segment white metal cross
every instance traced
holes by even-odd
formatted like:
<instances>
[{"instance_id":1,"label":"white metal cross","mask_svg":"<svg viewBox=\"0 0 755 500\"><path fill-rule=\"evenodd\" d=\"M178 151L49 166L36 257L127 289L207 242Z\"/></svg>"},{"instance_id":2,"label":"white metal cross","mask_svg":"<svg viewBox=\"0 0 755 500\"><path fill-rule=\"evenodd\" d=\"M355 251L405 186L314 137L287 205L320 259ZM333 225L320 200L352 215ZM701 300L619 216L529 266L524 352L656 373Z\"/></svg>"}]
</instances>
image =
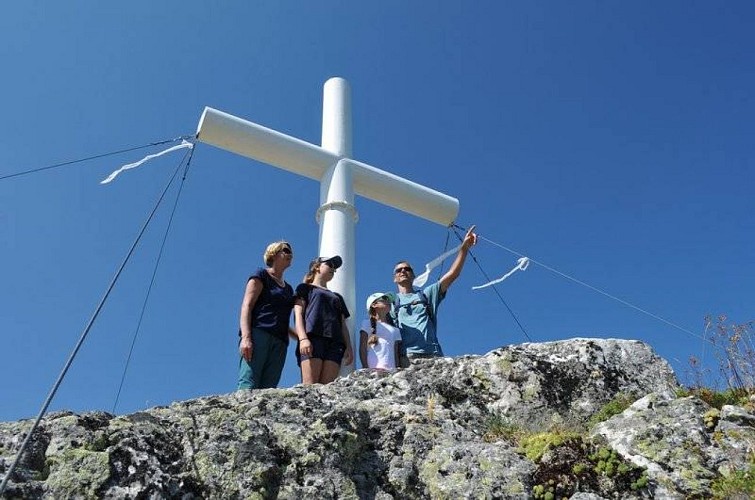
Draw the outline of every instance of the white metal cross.
<instances>
[{"instance_id":1,"label":"white metal cross","mask_svg":"<svg viewBox=\"0 0 755 500\"><path fill-rule=\"evenodd\" d=\"M450 225L456 218L460 206L457 199L361 162L352 159L351 97L349 84L345 79L336 77L328 80L324 85L322 139L322 146L315 145L209 107L205 108L198 125L197 139L202 142L320 181L320 206L315 215L320 226L319 241L319 256L341 255L343 262L342 267L329 286L343 296L351 314L348 323L356 360L358 353L355 326L361 310L355 307L355 244L354 239L357 211L354 205L354 193L445 226ZM352 372L354 364L342 368L342 374Z\"/></svg>"}]
</instances>

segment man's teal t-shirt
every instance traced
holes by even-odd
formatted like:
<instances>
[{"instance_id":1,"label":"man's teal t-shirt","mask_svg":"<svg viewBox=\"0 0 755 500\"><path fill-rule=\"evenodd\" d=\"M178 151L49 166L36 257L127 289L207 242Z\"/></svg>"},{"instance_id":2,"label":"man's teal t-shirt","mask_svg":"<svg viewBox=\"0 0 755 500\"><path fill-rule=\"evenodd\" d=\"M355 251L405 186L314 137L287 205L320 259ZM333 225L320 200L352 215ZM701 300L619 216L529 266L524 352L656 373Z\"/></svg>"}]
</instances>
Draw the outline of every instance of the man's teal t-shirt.
<instances>
[{"instance_id":1,"label":"man's teal t-shirt","mask_svg":"<svg viewBox=\"0 0 755 500\"><path fill-rule=\"evenodd\" d=\"M445 293L441 293L439 281L421 290L427 298L427 304L423 303L419 293L415 292L408 294L397 293L398 309L398 323L400 327L403 346L408 354L426 354L444 356L437 338L437 310L440 303L445 298Z\"/></svg>"}]
</instances>

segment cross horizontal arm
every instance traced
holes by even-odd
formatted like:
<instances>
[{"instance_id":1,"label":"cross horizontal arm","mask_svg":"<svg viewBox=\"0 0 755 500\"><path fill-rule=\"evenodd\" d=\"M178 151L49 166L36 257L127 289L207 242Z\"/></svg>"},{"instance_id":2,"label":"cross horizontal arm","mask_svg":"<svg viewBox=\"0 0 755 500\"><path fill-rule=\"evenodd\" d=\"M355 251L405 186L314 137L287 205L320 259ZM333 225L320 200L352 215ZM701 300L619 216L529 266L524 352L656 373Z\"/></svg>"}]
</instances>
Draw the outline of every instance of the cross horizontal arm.
<instances>
[{"instance_id":1,"label":"cross horizontal arm","mask_svg":"<svg viewBox=\"0 0 755 500\"><path fill-rule=\"evenodd\" d=\"M330 167L340 160L346 161L352 170L354 191L362 196L439 224L450 225L458 216L459 204L457 199L364 163L349 159L344 159L318 146L206 106L198 125L197 136L199 141L305 176L319 181Z\"/></svg>"}]
</instances>

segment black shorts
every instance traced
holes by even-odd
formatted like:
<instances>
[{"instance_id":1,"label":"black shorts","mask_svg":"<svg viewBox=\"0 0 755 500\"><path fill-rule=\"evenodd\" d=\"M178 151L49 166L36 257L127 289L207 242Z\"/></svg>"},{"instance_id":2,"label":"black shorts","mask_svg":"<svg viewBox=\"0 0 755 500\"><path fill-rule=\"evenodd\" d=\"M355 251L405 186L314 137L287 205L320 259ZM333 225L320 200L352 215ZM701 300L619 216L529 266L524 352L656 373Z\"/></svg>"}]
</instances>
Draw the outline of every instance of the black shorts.
<instances>
[{"instance_id":1,"label":"black shorts","mask_svg":"<svg viewBox=\"0 0 755 500\"><path fill-rule=\"evenodd\" d=\"M301 355L298 344L296 350L297 363L300 367L302 361L308 359L320 359L324 361L332 361L340 365L346 349L346 346L341 339L337 339L314 336L308 337L312 344L312 356Z\"/></svg>"}]
</instances>

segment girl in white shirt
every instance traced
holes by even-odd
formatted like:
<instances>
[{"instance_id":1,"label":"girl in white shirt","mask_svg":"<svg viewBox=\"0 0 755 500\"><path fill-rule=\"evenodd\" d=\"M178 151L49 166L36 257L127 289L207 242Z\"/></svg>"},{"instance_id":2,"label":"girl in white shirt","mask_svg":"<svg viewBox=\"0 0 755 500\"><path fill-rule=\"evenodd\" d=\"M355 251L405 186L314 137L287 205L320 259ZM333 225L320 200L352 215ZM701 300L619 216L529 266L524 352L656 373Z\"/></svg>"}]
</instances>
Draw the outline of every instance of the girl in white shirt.
<instances>
[{"instance_id":1,"label":"girl in white shirt","mask_svg":"<svg viewBox=\"0 0 755 500\"><path fill-rule=\"evenodd\" d=\"M389 295L384 293L373 293L368 298L366 304L370 319L363 321L360 331L360 359L363 367L381 370L396 370L399 355L399 344L401 340L400 330L394 326L389 314L392 302Z\"/></svg>"}]
</instances>

